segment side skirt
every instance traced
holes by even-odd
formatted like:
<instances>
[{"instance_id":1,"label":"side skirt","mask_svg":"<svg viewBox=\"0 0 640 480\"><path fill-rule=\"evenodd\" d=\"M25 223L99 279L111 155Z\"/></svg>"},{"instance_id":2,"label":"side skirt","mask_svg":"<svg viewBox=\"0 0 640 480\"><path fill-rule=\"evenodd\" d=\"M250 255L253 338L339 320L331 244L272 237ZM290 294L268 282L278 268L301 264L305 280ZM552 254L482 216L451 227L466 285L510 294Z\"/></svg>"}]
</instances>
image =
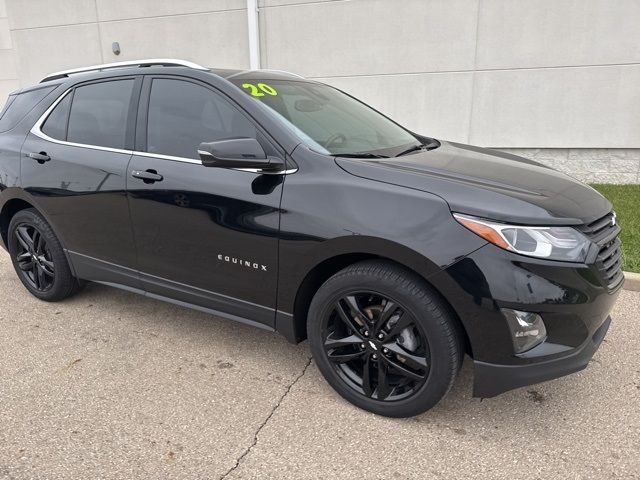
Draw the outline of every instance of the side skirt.
<instances>
[{"instance_id":1,"label":"side skirt","mask_svg":"<svg viewBox=\"0 0 640 480\"><path fill-rule=\"evenodd\" d=\"M219 294L165 279L145 274L132 269L74 252L69 251L68 253L78 278L121 289L159 300L229 319L269 331L275 331L275 309Z\"/></svg>"}]
</instances>

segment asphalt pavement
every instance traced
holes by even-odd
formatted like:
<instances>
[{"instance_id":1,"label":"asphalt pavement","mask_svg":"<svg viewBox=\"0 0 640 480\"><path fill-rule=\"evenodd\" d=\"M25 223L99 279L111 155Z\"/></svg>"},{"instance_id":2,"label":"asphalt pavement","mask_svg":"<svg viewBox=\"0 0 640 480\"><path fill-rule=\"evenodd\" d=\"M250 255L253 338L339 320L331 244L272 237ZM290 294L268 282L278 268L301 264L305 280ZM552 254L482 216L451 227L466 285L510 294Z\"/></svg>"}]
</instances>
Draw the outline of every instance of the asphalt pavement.
<instances>
[{"instance_id":1,"label":"asphalt pavement","mask_svg":"<svg viewBox=\"0 0 640 480\"><path fill-rule=\"evenodd\" d=\"M398 478L583 479L640 478L640 292L622 291L608 336L587 369L571 376L482 400L471 398L472 368L467 359L452 392L435 408L420 417L397 420L377 416L353 407L330 389L311 360L307 343L294 346L275 334L93 283L75 298L52 305L32 298L17 279L5 251L0 252L0 479L245 479L252 478L393 479Z\"/></svg>"}]
</instances>

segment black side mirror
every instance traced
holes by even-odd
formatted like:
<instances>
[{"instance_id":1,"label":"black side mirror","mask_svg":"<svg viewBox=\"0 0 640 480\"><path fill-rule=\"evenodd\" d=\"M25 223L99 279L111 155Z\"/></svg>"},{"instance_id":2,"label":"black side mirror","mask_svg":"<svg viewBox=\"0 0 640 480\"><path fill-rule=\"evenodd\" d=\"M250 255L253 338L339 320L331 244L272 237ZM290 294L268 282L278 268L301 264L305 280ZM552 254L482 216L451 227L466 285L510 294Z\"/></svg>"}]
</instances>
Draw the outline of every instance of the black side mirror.
<instances>
[{"instance_id":1,"label":"black side mirror","mask_svg":"<svg viewBox=\"0 0 640 480\"><path fill-rule=\"evenodd\" d=\"M242 168L259 169L267 171L273 171L282 170L283 166L278 158L268 157L259 142L254 138L232 138L211 142L201 143L198 149L198 152L204 166L222 168Z\"/></svg>"}]
</instances>

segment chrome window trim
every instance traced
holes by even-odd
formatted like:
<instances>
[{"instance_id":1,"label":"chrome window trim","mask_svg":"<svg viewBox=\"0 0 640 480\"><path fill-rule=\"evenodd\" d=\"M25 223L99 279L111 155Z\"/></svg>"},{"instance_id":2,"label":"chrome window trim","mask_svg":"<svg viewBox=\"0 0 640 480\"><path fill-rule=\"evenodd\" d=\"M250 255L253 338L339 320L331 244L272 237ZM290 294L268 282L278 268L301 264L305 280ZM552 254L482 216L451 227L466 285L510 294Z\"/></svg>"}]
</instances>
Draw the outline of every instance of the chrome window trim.
<instances>
[{"instance_id":1,"label":"chrome window trim","mask_svg":"<svg viewBox=\"0 0 640 480\"><path fill-rule=\"evenodd\" d=\"M55 108L73 89L75 87L72 87L67 90L44 112L31 129L30 132L31 133L46 141L62 145L78 147L111 152L116 153L132 154L134 151L123 149L78 143L65 141L53 138L45 134L41 129L44 123Z\"/></svg>"},{"instance_id":2,"label":"chrome window trim","mask_svg":"<svg viewBox=\"0 0 640 480\"><path fill-rule=\"evenodd\" d=\"M156 153L146 152L108 147L64 141L53 138L45 134L41 129L44 123L54 109L76 86L72 86L55 100L39 118L29 132L46 141L62 145L118 153L147 157L192 164L202 165L201 160L184 157L173 156ZM279 174L286 175L298 172L298 168L280 171L272 172L263 171L259 169L249 169L235 168L231 170L274 175Z\"/></svg>"},{"instance_id":3,"label":"chrome window trim","mask_svg":"<svg viewBox=\"0 0 640 480\"><path fill-rule=\"evenodd\" d=\"M158 158L168 160L194 164L202 165L201 160L184 157L174 156L156 153L149 152L133 151L133 154L138 156L154 158Z\"/></svg>"}]
</instances>

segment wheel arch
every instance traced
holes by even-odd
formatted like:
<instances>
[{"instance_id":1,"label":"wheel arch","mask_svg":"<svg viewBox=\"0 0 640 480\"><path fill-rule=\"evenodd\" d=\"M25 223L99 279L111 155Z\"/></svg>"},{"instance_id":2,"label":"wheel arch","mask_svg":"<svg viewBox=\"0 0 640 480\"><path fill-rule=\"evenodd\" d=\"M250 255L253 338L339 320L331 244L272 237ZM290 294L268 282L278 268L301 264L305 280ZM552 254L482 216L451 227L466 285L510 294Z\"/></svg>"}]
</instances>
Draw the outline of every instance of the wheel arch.
<instances>
[{"instance_id":1,"label":"wheel arch","mask_svg":"<svg viewBox=\"0 0 640 480\"><path fill-rule=\"evenodd\" d=\"M429 269L415 269L411 262L407 262L397 258L393 258L379 253L355 251L347 253L343 253L325 258L317 263L309 270L297 289L293 306L293 316L288 320L292 324L287 328L277 321L277 330L284 334L289 340L295 343L301 342L307 338L307 316L310 304L316 292L329 278L343 269L356 263L367 260L378 260L394 264L411 274L416 275L438 296L454 321L457 330L461 336L466 353L472 354L469 336L464 325L456 311L448 300L433 283L429 281Z\"/></svg>"},{"instance_id":2,"label":"wheel arch","mask_svg":"<svg viewBox=\"0 0 640 480\"><path fill-rule=\"evenodd\" d=\"M0 212L0 234L4 245L8 250L8 230L10 222L14 215L20 211L31 208L36 208L33 204L22 198L13 198L4 203Z\"/></svg>"},{"instance_id":3,"label":"wheel arch","mask_svg":"<svg viewBox=\"0 0 640 480\"><path fill-rule=\"evenodd\" d=\"M35 201L26 194L22 189L12 188L4 192L11 195L5 200L0 209L0 238L5 249L8 250L8 229L12 218L20 211L31 208L36 210L46 221L52 229L60 242L72 272L75 276L75 268L65 247L65 241L56 227L49 217L39 206Z\"/></svg>"}]
</instances>

